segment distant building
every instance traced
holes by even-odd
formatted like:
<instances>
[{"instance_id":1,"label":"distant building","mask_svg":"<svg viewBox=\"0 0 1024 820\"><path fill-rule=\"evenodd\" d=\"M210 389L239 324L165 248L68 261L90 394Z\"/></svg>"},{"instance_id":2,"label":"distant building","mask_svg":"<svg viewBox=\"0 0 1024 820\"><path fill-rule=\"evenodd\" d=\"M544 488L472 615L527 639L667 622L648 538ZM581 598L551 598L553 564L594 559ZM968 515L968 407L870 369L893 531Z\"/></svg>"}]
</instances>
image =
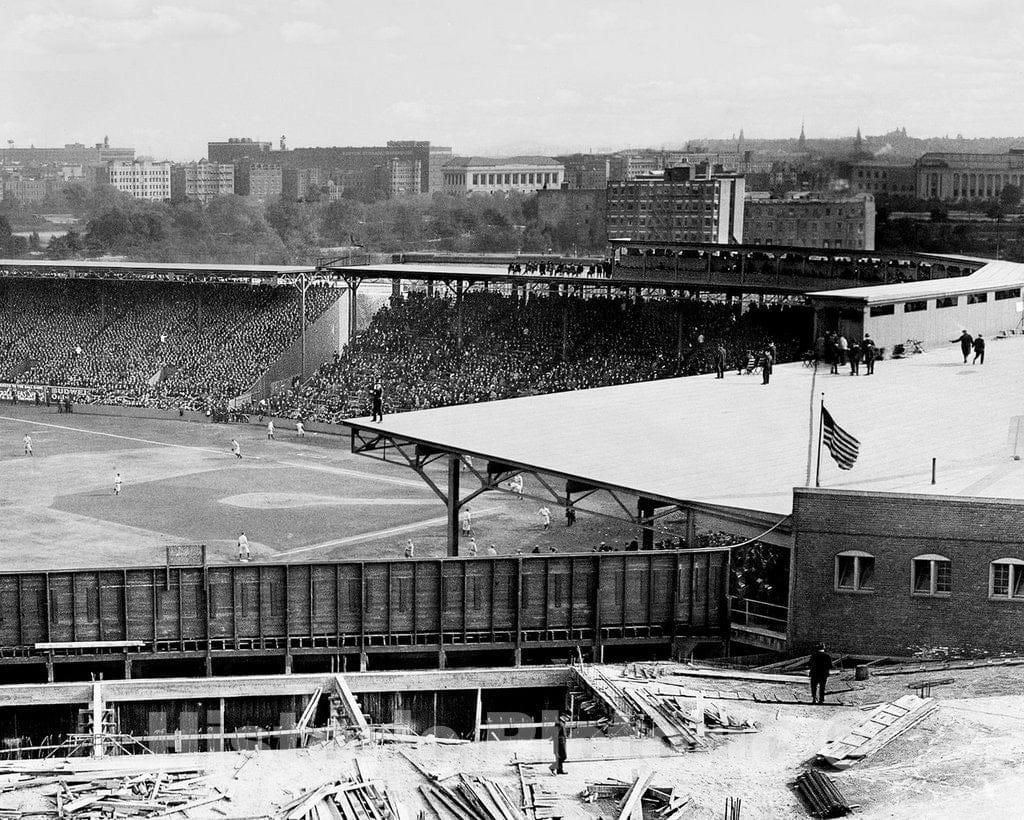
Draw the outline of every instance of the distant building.
<instances>
[{"instance_id":1,"label":"distant building","mask_svg":"<svg viewBox=\"0 0 1024 820\"><path fill-rule=\"evenodd\" d=\"M273 144L268 141L256 141L250 138L230 138L226 141L220 142L209 142L207 158L211 162L233 164L246 160L255 162L266 161Z\"/></svg>"},{"instance_id":2,"label":"distant building","mask_svg":"<svg viewBox=\"0 0 1024 820\"><path fill-rule=\"evenodd\" d=\"M561 187L565 168L554 158L534 156L515 156L503 158L473 157L455 158L445 166L444 175L445 191L452 194L487 193L519 191L525 193Z\"/></svg>"},{"instance_id":3,"label":"distant building","mask_svg":"<svg viewBox=\"0 0 1024 820\"><path fill-rule=\"evenodd\" d=\"M135 160L109 162L96 179L111 185L120 191L136 198L151 201L162 201L171 199L171 176L172 164L166 161L156 162Z\"/></svg>"},{"instance_id":4,"label":"distant building","mask_svg":"<svg viewBox=\"0 0 1024 820\"><path fill-rule=\"evenodd\" d=\"M936 152L923 154L915 164L917 196L921 199L948 201L997 198L1005 185L1012 184L1018 187L1024 187L1024 149L1016 148L1002 154Z\"/></svg>"},{"instance_id":5,"label":"distant building","mask_svg":"<svg viewBox=\"0 0 1024 820\"><path fill-rule=\"evenodd\" d=\"M282 169L282 196L291 201L319 201L321 197L320 190L321 185L319 169L315 168L307 169Z\"/></svg>"},{"instance_id":6,"label":"distant building","mask_svg":"<svg viewBox=\"0 0 1024 820\"><path fill-rule=\"evenodd\" d=\"M110 147L108 138L104 138L103 142L90 147L80 143L65 144L62 148L37 148L33 146L26 148L12 147L0 148L0 165L19 165L24 166L51 165L55 166L70 165L90 166L94 167L103 166L112 161L132 161L135 157L135 148L121 147Z\"/></svg>"},{"instance_id":7,"label":"distant building","mask_svg":"<svg viewBox=\"0 0 1024 820\"><path fill-rule=\"evenodd\" d=\"M852 163L847 173L850 191L854 193L884 194L891 195L916 196L917 186L917 171L913 165L897 165L874 161Z\"/></svg>"},{"instance_id":8,"label":"distant building","mask_svg":"<svg viewBox=\"0 0 1024 820\"><path fill-rule=\"evenodd\" d=\"M573 190L605 190L608 182L612 179L613 155L605 154L570 154L554 158L564 166L564 179L563 186Z\"/></svg>"},{"instance_id":9,"label":"distant building","mask_svg":"<svg viewBox=\"0 0 1024 820\"><path fill-rule=\"evenodd\" d=\"M453 159L453 152L451 146L442 146L430 145L429 150L429 156L428 187L426 192L431 193L444 191L444 166Z\"/></svg>"},{"instance_id":10,"label":"distant building","mask_svg":"<svg viewBox=\"0 0 1024 820\"><path fill-rule=\"evenodd\" d=\"M609 183L607 187L607 213L608 237L664 242L679 241L727 244L744 242L744 202L745 182L742 176L728 174L696 176L696 169L685 166L630 180Z\"/></svg>"},{"instance_id":11,"label":"distant building","mask_svg":"<svg viewBox=\"0 0 1024 820\"><path fill-rule=\"evenodd\" d=\"M782 199L748 198L744 213L744 244L797 246L820 248L844 248L860 250L875 250L875 207L873 195L867 194L841 196L811 193Z\"/></svg>"},{"instance_id":12,"label":"distant building","mask_svg":"<svg viewBox=\"0 0 1024 820\"><path fill-rule=\"evenodd\" d=\"M201 160L196 162L174 165L171 174L171 195L173 199L189 199L207 202L216 197L234 194L234 164Z\"/></svg>"},{"instance_id":13,"label":"distant building","mask_svg":"<svg viewBox=\"0 0 1024 820\"><path fill-rule=\"evenodd\" d=\"M208 142L208 158L213 161L279 166L283 170L316 170L322 186L330 181L339 189L365 199L375 199L424 193L431 191L431 166L433 151L429 141L389 141L385 146L284 148L273 149L271 143L244 138L233 138L225 142ZM450 154L450 149L440 148L436 155L441 161Z\"/></svg>"},{"instance_id":14,"label":"distant building","mask_svg":"<svg viewBox=\"0 0 1024 820\"><path fill-rule=\"evenodd\" d=\"M283 175L282 168L279 164L257 163L243 161L235 164L235 177L234 182L236 195L247 197L256 202L264 203L280 198L283 192Z\"/></svg>"},{"instance_id":15,"label":"distant building","mask_svg":"<svg viewBox=\"0 0 1024 820\"><path fill-rule=\"evenodd\" d=\"M58 181L51 179L31 177L16 174L4 179L2 186L5 198L16 200L23 203L36 203L41 202L58 189Z\"/></svg>"}]
</instances>

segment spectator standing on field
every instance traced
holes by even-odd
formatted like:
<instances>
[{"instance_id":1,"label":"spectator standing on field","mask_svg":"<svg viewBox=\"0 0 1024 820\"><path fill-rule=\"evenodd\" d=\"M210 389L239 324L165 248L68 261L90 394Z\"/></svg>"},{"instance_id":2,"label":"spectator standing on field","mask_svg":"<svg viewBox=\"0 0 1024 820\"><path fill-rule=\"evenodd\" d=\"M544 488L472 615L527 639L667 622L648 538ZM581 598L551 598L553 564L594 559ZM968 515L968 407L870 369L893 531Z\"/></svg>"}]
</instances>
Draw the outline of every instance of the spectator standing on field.
<instances>
[{"instance_id":1,"label":"spectator standing on field","mask_svg":"<svg viewBox=\"0 0 1024 820\"><path fill-rule=\"evenodd\" d=\"M978 364L980 359L980 364L984 365L985 349L985 340L980 332L973 340L973 347L975 355L972 364Z\"/></svg>"}]
</instances>

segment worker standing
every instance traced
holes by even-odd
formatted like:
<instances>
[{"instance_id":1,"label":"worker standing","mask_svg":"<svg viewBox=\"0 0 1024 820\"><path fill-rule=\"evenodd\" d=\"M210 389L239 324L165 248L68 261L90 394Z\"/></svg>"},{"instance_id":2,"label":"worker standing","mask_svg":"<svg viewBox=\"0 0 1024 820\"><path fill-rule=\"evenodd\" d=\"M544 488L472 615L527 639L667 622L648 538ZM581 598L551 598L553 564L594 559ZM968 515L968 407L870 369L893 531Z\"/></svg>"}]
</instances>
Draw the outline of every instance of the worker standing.
<instances>
[{"instance_id":1,"label":"worker standing","mask_svg":"<svg viewBox=\"0 0 1024 820\"><path fill-rule=\"evenodd\" d=\"M819 643L809 659L809 672L812 697L812 703L823 704L828 679L832 665L832 659L826 652L824 643Z\"/></svg>"},{"instance_id":2,"label":"worker standing","mask_svg":"<svg viewBox=\"0 0 1024 820\"><path fill-rule=\"evenodd\" d=\"M553 737L553 743L554 761L549 768L554 775L565 775L564 764L567 758L567 716L563 713L561 713L555 723Z\"/></svg>"}]
</instances>

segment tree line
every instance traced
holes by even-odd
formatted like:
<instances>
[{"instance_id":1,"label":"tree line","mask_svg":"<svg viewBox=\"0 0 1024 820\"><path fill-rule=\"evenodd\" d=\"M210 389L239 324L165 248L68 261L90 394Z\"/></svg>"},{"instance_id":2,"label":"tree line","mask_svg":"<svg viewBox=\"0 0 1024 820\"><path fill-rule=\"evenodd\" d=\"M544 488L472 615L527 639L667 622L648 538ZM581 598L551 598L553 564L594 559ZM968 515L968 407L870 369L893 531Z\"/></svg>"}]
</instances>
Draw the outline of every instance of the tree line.
<instances>
[{"instance_id":1,"label":"tree line","mask_svg":"<svg viewBox=\"0 0 1024 820\"><path fill-rule=\"evenodd\" d=\"M20 256L37 251L50 258L122 256L141 261L160 261L280 264L312 261L324 247L360 247L367 251L394 252L427 249L470 252L603 252L605 239L603 221L572 201L540 211L536 195L518 194L460 197L438 194L392 199L369 203L346 198L328 202L293 202L281 198L261 205L238 196L217 197L206 204L189 200L154 202L140 201L106 185L86 186L71 185L65 192L65 210L79 216L85 229L54 238L45 248L10 234L14 213L0 209L0 246L5 256Z\"/></svg>"}]
</instances>

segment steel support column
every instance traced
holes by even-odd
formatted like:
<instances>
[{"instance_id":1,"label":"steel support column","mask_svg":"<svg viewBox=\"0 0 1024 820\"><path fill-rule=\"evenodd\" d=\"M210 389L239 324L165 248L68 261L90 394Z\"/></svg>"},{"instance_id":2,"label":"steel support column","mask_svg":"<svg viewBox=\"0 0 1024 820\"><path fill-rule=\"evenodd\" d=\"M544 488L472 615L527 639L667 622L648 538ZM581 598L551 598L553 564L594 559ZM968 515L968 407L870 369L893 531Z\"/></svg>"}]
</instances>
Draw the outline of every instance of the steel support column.
<instances>
[{"instance_id":1,"label":"steel support column","mask_svg":"<svg viewBox=\"0 0 1024 820\"><path fill-rule=\"evenodd\" d=\"M447 458L448 464L447 523L448 530L447 534L448 556L457 556L459 552L460 470L461 466L461 460L457 454L448 454Z\"/></svg>"}]
</instances>

